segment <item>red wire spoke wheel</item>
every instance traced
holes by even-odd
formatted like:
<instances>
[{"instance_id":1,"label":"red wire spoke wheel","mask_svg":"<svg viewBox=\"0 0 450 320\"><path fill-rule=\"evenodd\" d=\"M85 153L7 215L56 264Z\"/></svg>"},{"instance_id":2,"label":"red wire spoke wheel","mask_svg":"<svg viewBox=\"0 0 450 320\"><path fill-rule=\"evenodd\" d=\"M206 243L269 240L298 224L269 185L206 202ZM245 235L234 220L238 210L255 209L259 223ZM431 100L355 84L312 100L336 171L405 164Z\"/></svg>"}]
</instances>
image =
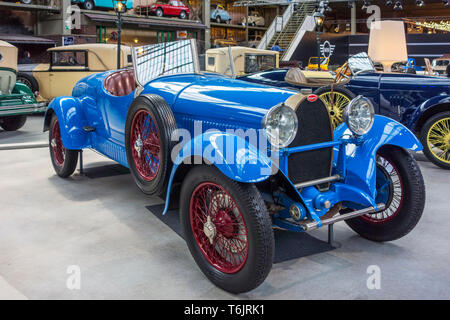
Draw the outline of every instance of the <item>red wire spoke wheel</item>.
<instances>
[{"instance_id":1,"label":"red wire spoke wheel","mask_svg":"<svg viewBox=\"0 0 450 320\"><path fill-rule=\"evenodd\" d=\"M371 223L379 224L380 223L385 223L395 218L395 216L399 213L402 206L404 189L400 175L400 174L394 163L379 155L377 158L377 186L378 194L376 199L376 203L385 203L386 209L380 212L373 214L362 215L361 218Z\"/></svg>"},{"instance_id":2,"label":"red wire spoke wheel","mask_svg":"<svg viewBox=\"0 0 450 320\"><path fill-rule=\"evenodd\" d=\"M53 124L51 130L51 137L50 146L52 150L56 164L59 166L63 166L64 163L66 150L63 145L61 137L59 123L57 119L53 122Z\"/></svg>"},{"instance_id":3,"label":"red wire spoke wheel","mask_svg":"<svg viewBox=\"0 0 450 320\"><path fill-rule=\"evenodd\" d=\"M373 241L390 241L398 239L409 233L416 225L419 221L423 212L425 201L425 188L423 178L420 170L413 156L407 151L402 148L388 145L382 147L377 151L376 186L377 192L375 202L386 204L386 209L380 212L351 219L345 221L353 230L363 237Z\"/></svg>"},{"instance_id":4,"label":"red wire spoke wheel","mask_svg":"<svg viewBox=\"0 0 450 320\"><path fill-rule=\"evenodd\" d=\"M150 181L156 178L159 171L161 155L161 142L158 127L152 115L147 110L143 109L137 112L134 116L131 127L130 143L133 161L136 169L144 181Z\"/></svg>"},{"instance_id":5,"label":"red wire spoke wheel","mask_svg":"<svg viewBox=\"0 0 450 320\"><path fill-rule=\"evenodd\" d=\"M219 287L229 292L236 293L246 292L255 288L265 280L272 266L274 250L274 239L271 219L261 195L255 184L249 183L240 183L229 178L213 165L198 165L191 168L183 180L180 195L180 222L187 245L194 259L201 270L209 280Z\"/></svg>"},{"instance_id":6,"label":"red wire spoke wheel","mask_svg":"<svg viewBox=\"0 0 450 320\"><path fill-rule=\"evenodd\" d=\"M50 156L55 172L61 177L65 178L73 174L74 170L75 171L78 160L78 150L71 150L66 148L63 143L61 135L61 130L60 123L57 118L55 114L53 114L48 123L46 119L46 125L48 124L49 132L49 144Z\"/></svg>"},{"instance_id":7,"label":"red wire spoke wheel","mask_svg":"<svg viewBox=\"0 0 450 320\"><path fill-rule=\"evenodd\" d=\"M193 234L196 242L202 253L211 265L220 271L231 274L239 271L244 265L247 259L248 253L248 237L246 224L235 200L220 186L211 182L205 182L196 187L191 197L190 204L190 220Z\"/></svg>"}]
</instances>

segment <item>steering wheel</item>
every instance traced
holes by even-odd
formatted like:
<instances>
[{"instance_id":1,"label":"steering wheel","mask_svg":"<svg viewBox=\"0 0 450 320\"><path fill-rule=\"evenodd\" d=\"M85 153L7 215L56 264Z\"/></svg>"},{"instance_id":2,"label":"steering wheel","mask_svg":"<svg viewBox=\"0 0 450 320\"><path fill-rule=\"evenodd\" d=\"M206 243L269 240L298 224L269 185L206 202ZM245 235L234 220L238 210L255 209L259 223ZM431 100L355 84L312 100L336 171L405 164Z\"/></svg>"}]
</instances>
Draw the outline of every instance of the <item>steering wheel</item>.
<instances>
[{"instance_id":1,"label":"steering wheel","mask_svg":"<svg viewBox=\"0 0 450 320\"><path fill-rule=\"evenodd\" d=\"M348 62L346 62L337 70L336 75L334 79L334 83L339 83L347 80L350 79L351 73L351 71L349 67Z\"/></svg>"}]
</instances>

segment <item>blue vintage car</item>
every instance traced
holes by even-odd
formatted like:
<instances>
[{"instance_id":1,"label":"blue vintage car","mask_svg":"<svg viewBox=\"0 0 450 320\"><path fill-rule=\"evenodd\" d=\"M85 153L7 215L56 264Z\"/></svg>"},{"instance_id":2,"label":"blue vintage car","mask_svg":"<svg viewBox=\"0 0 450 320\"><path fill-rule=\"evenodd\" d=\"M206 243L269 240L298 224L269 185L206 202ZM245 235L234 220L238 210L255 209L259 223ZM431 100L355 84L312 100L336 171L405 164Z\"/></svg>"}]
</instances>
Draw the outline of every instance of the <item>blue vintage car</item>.
<instances>
[{"instance_id":1,"label":"blue vintage car","mask_svg":"<svg viewBox=\"0 0 450 320\"><path fill-rule=\"evenodd\" d=\"M228 12L222 5L218 4L214 6L216 7L212 7L210 11L210 18L211 20L216 22L219 23L225 22L226 23L230 23L231 19L231 17Z\"/></svg>"},{"instance_id":2,"label":"blue vintage car","mask_svg":"<svg viewBox=\"0 0 450 320\"><path fill-rule=\"evenodd\" d=\"M81 5L84 9L88 10L92 10L95 8L103 8L114 9L112 0L71 0L71 3L74 4ZM127 10L129 10L133 8L133 0L127 0L126 2L126 6Z\"/></svg>"},{"instance_id":3,"label":"blue vintage car","mask_svg":"<svg viewBox=\"0 0 450 320\"><path fill-rule=\"evenodd\" d=\"M275 69L247 75L239 79L246 81L297 90L304 88L319 88L315 92L326 102L335 125L338 125L343 122L343 113L347 105L355 95L363 95L369 98L374 105L376 113L396 120L403 124L418 136L424 147L423 151L427 158L435 164L445 169L450 169L450 78L401 73L377 73L366 53L361 53L350 58L346 64L337 71L336 78L327 73L304 71L297 68L291 69Z\"/></svg>"},{"instance_id":4,"label":"blue vintage car","mask_svg":"<svg viewBox=\"0 0 450 320\"><path fill-rule=\"evenodd\" d=\"M394 120L374 114L371 101L363 97L357 97L346 107L346 122L333 131L327 107L318 96L246 82L216 74L200 72L195 40L185 40L133 48L133 69L123 69L95 74L78 81L71 96L58 97L51 102L45 117L44 129L49 131L50 158L56 173L62 177L68 177L75 171L79 150L90 148L129 168L136 184L145 194L166 196L164 215L170 203L174 184L181 184L180 199L180 218L187 245L198 266L213 283L230 292L247 292L262 283L271 269L274 251L273 226L296 232L309 231L344 220L355 232L372 241L390 241L403 237L413 229L422 215L425 198L424 182L418 165L407 150L421 150L421 143L407 128Z\"/></svg>"}]
</instances>

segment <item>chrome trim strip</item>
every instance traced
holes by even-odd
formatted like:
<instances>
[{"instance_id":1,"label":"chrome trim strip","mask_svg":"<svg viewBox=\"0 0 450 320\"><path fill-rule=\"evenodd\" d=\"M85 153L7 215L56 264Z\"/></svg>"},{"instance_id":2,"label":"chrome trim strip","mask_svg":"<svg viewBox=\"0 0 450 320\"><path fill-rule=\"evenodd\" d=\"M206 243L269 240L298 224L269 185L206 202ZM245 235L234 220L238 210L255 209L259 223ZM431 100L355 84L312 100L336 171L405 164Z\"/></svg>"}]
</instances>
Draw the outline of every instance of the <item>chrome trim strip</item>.
<instances>
[{"instance_id":1,"label":"chrome trim strip","mask_svg":"<svg viewBox=\"0 0 450 320\"><path fill-rule=\"evenodd\" d=\"M0 115L2 116L11 115L24 114L41 112L45 112L47 108L46 104L44 103L38 103L34 104L27 104L8 106L1 106L0 109Z\"/></svg>"},{"instance_id":2,"label":"chrome trim strip","mask_svg":"<svg viewBox=\"0 0 450 320\"><path fill-rule=\"evenodd\" d=\"M298 189L321 184L329 182L339 181L341 178L341 176L337 174L329 177L321 178L313 180L300 183L293 185Z\"/></svg>"},{"instance_id":3,"label":"chrome trim strip","mask_svg":"<svg viewBox=\"0 0 450 320\"><path fill-rule=\"evenodd\" d=\"M377 208L373 207L373 206L363 209L355 211L345 214L341 215L337 215L333 217L326 219L322 220L321 223L322 226L328 225L345 220L357 217L366 214L374 213L376 212L383 211L385 208L385 204L381 203L377 204ZM304 231L308 231L316 229L319 227L319 222L315 221L314 222L306 223L302 225L302 227Z\"/></svg>"}]
</instances>

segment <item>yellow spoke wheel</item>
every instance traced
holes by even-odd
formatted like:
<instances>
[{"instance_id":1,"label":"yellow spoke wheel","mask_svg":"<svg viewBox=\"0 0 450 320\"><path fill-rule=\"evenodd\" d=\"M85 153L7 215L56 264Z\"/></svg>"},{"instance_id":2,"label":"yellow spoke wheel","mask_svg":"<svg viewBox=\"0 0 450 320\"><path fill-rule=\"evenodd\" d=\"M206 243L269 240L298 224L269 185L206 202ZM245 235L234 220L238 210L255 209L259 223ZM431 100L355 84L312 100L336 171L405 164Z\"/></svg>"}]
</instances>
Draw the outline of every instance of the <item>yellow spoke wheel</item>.
<instances>
[{"instance_id":1,"label":"yellow spoke wheel","mask_svg":"<svg viewBox=\"0 0 450 320\"><path fill-rule=\"evenodd\" d=\"M351 100L351 98L344 94L340 92L336 91L328 91L319 95L319 96L325 104L329 111L330 116L332 123L332 129L334 129L344 121L343 117L344 111L347 106Z\"/></svg>"},{"instance_id":2,"label":"yellow spoke wheel","mask_svg":"<svg viewBox=\"0 0 450 320\"><path fill-rule=\"evenodd\" d=\"M427 133L427 141L428 147L433 156L439 160L450 165L450 117L445 117L433 123L429 129Z\"/></svg>"}]
</instances>

